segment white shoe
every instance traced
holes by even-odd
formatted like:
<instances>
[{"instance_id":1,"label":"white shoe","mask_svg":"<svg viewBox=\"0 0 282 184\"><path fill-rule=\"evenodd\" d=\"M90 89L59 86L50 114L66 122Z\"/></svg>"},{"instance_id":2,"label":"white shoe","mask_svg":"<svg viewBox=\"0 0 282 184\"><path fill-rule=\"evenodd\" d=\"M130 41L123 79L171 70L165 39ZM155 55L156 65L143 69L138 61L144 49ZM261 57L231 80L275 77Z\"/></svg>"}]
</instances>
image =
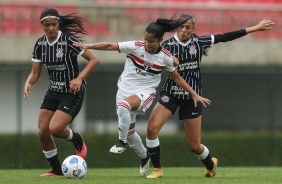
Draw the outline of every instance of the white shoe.
<instances>
[{"instance_id":1,"label":"white shoe","mask_svg":"<svg viewBox=\"0 0 282 184\"><path fill-rule=\"evenodd\" d=\"M122 142L124 141L119 140L116 144L117 145L115 145L110 149L110 153L119 155L119 154L123 153L126 149L126 143Z\"/></svg>"},{"instance_id":2,"label":"white shoe","mask_svg":"<svg viewBox=\"0 0 282 184\"><path fill-rule=\"evenodd\" d=\"M143 159L141 159L140 168L140 174L141 176L145 176L149 170L150 166L150 157L148 154L147 158Z\"/></svg>"}]
</instances>

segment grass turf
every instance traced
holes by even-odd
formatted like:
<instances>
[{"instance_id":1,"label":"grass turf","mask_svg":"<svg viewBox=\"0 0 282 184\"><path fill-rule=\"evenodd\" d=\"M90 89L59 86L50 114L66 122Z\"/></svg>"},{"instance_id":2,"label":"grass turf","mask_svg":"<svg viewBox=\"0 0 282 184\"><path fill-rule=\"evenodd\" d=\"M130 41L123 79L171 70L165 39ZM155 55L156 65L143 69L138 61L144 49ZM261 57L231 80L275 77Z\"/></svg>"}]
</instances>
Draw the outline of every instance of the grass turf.
<instances>
[{"instance_id":1,"label":"grass turf","mask_svg":"<svg viewBox=\"0 0 282 184\"><path fill-rule=\"evenodd\" d=\"M41 184L48 183L57 184L71 184L69 183L92 184L122 184L126 183L143 184L161 184L186 183L193 184L195 183L200 184L205 183L211 184L215 183L228 184L242 184L246 183L249 184L256 183L254 184L281 183L282 181L282 167L219 167L216 176L212 178L208 178L204 177L204 168L194 167L173 167L163 168L164 174L164 178L154 179L149 179L139 176L139 168L113 168L109 169L99 168L89 168L85 177L81 179L68 179L63 176L57 177L40 177L39 175L47 171L46 169L38 169L0 170L1 179L1 183L12 184L12 183ZM153 171L151 168L149 172Z\"/></svg>"}]
</instances>

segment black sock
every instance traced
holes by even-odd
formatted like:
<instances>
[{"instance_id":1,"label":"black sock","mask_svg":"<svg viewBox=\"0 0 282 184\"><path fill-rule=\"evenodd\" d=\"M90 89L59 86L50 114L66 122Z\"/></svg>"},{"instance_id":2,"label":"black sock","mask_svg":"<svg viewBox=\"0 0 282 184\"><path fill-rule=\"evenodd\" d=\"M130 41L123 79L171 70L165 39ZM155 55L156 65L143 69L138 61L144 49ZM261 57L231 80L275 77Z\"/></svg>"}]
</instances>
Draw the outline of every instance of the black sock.
<instances>
[{"instance_id":1,"label":"black sock","mask_svg":"<svg viewBox=\"0 0 282 184\"><path fill-rule=\"evenodd\" d=\"M214 163L211 159L211 155L209 153L208 155L205 159L201 160L204 165L205 165L208 170L212 170L214 165Z\"/></svg>"},{"instance_id":2,"label":"black sock","mask_svg":"<svg viewBox=\"0 0 282 184\"><path fill-rule=\"evenodd\" d=\"M81 151L83 144L83 140L79 133L77 133L73 132L73 136L71 140L73 143L75 148L79 151Z\"/></svg>"},{"instance_id":3,"label":"black sock","mask_svg":"<svg viewBox=\"0 0 282 184\"><path fill-rule=\"evenodd\" d=\"M155 169L156 168L161 168L160 159L160 146L159 146L152 148L148 148L148 154L150 155L151 161Z\"/></svg>"},{"instance_id":4,"label":"black sock","mask_svg":"<svg viewBox=\"0 0 282 184\"><path fill-rule=\"evenodd\" d=\"M63 175L61 168L61 166L57 153L56 155L50 158L47 158L47 160L50 165L52 169L52 170L51 172L59 175Z\"/></svg>"}]
</instances>

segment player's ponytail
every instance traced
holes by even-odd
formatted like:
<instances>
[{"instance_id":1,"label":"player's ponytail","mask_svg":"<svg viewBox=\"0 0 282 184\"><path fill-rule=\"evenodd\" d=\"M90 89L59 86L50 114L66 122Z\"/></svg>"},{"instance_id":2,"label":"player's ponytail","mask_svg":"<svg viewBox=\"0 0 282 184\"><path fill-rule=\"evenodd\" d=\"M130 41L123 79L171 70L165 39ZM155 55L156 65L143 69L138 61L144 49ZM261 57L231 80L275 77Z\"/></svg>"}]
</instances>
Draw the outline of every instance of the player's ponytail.
<instances>
[{"instance_id":1,"label":"player's ponytail","mask_svg":"<svg viewBox=\"0 0 282 184\"><path fill-rule=\"evenodd\" d=\"M150 23L145 30L145 32L147 32L153 34L156 38L161 39L164 35L164 33L169 32L175 31L176 29L186 22L186 20L179 17L178 19L176 16L176 14L175 14L170 18L172 19L167 19L159 18L154 22Z\"/></svg>"},{"instance_id":2,"label":"player's ponytail","mask_svg":"<svg viewBox=\"0 0 282 184\"><path fill-rule=\"evenodd\" d=\"M83 22L86 21L84 18L78 16L74 13L63 16L59 14L57 10L52 8L45 8L42 12L40 18L41 23L44 19L49 18L56 18L60 22L59 26L59 30L60 30L65 33L72 35L76 35L77 36L78 34L87 35L87 31L85 30L83 26Z\"/></svg>"}]
</instances>

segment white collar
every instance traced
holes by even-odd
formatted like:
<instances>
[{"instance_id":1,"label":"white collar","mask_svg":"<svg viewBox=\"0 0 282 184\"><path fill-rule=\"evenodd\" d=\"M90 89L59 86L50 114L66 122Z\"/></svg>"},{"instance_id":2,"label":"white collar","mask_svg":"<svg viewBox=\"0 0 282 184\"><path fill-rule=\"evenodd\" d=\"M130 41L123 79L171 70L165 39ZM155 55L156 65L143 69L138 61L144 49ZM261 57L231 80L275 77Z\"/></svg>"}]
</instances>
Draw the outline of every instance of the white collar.
<instances>
[{"instance_id":1,"label":"white collar","mask_svg":"<svg viewBox=\"0 0 282 184\"><path fill-rule=\"evenodd\" d=\"M177 32L174 36L174 37L177 41L177 42L183 46L187 46L191 41L191 38L189 38L189 40L184 43L180 41L177 35Z\"/></svg>"},{"instance_id":2,"label":"white collar","mask_svg":"<svg viewBox=\"0 0 282 184\"><path fill-rule=\"evenodd\" d=\"M48 43L50 46L53 46L59 39L62 33L59 29L58 34L56 40L54 42L50 43L48 39L47 35L45 35Z\"/></svg>"}]
</instances>

